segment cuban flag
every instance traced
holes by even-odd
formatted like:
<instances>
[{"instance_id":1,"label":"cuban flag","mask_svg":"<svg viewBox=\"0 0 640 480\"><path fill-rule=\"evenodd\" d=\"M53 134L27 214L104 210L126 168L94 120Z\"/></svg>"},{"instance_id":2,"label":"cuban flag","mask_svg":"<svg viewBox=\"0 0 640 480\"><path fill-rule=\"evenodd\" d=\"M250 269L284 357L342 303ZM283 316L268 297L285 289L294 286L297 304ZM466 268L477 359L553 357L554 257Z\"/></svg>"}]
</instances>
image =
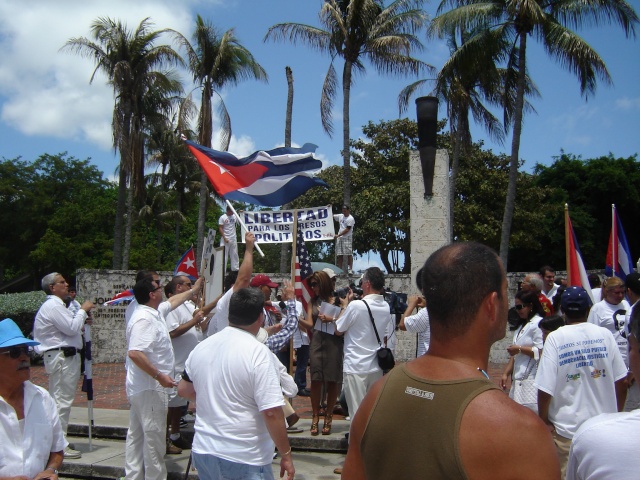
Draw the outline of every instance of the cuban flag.
<instances>
[{"instance_id":1,"label":"cuban flag","mask_svg":"<svg viewBox=\"0 0 640 480\"><path fill-rule=\"evenodd\" d=\"M568 205L565 204L565 223L566 245L567 281L567 286L576 286L581 287L586 290L590 297L593 305L595 303L589 282L588 277L575 234L569 215L568 209Z\"/></svg>"},{"instance_id":2,"label":"cuban flag","mask_svg":"<svg viewBox=\"0 0 640 480\"><path fill-rule=\"evenodd\" d=\"M205 172L216 192L223 199L270 207L280 206L293 200L315 186L328 186L325 182L312 176L311 172L321 169L322 162L312 156L318 146L308 143L300 148L282 147L267 151L258 151L244 158L237 158L234 154L214 150L186 140L186 144Z\"/></svg>"},{"instance_id":3,"label":"cuban flag","mask_svg":"<svg viewBox=\"0 0 640 480\"><path fill-rule=\"evenodd\" d=\"M303 231L298 227L296 241L296 250L294 283L294 287L296 298L300 299L303 306L303 311L307 312L307 307L312 298L313 293L306 280L309 277L313 274L309 255L303 237Z\"/></svg>"},{"instance_id":4,"label":"cuban flag","mask_svg":"<svg viewBox=\"0 0 640 480\"><path fill-rule=\"evenodd\" d=\"M631 254L623 227L619 217L617 215L615 205L612 205L612 227L607 251L605 273L609 277L616 276L625 281L627 275L634 271ZM615 272L613 267L615 262Z\"/></svg>"},{"instance_id":5,"label":"cuban flag","mask_svg":"<svg viewBox=\"0 0 640 480\"><path fill-rule=\"evenodd\" d=\"M183 255L176 265L173 273L173 277L182 275L187 276L193 281L197 280L198 276L198 272L197 267L195 261L195 255L194 250L192 245Z\"/></svg>"},{"instance_id":6,"label":"cuban flag","mask_svg":"<svg viewBox=\"0 0 640 480\"><path fill-rule=\"evenodd\" d=\"M110 306L117 305L123 302L128 301L132 301L134 298L133 289L129 289L115 295L111 300L104 302L103 306Z\"/></svg>"}]
</instances>

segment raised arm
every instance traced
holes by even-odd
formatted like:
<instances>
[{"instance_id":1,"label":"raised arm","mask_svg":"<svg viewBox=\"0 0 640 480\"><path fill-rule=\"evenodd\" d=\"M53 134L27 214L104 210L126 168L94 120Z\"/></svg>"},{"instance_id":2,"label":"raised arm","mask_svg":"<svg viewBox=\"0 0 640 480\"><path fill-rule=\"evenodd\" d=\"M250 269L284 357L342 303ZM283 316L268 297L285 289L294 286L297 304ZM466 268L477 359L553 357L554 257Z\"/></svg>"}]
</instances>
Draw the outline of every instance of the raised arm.
<instances>
[{"instance_id":1,"label":"raised arm","mask_svg":"<svg viewBox=\"0 0 640 480\"><path fill-rule=\"evenodd\" d=\"M253 271L253 253L255 241L255 236L250 232L246 232L245 237L245 250L243 260L238 271L237 279L233 287L234 292L239 290L239 289L248 287L250 282Z\"/></svg>"}]
</instances>

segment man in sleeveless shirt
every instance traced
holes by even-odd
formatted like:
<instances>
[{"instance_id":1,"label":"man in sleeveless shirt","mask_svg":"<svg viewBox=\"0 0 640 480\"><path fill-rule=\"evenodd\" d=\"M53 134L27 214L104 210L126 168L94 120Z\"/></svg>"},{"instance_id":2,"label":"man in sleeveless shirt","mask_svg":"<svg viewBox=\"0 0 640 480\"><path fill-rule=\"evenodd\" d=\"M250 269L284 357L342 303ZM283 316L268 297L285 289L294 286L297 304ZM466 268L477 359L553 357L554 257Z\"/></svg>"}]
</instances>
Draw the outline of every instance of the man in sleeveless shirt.
<instances>
[{"instance_id":1,"label":"man in sleeveless shirt","mask_svg":"<svg viewBox=\"0 0 640 480\"><path fill-rule=\"evenodd\" d=\"M426 477L433 479L559 479L559 464L550 433L534 413L512 401L489 380L486 373L491 345L505 336L508 306L506 275L500 261L491 249L476 243L458 243L441 248L430 256L423 268L423 287L430 318L431 335L429 351L424 355L404 365L397 367L375 384L365 397L352 423L349 447L342 476L351 480Z\"/></svg>"}]
</instances>

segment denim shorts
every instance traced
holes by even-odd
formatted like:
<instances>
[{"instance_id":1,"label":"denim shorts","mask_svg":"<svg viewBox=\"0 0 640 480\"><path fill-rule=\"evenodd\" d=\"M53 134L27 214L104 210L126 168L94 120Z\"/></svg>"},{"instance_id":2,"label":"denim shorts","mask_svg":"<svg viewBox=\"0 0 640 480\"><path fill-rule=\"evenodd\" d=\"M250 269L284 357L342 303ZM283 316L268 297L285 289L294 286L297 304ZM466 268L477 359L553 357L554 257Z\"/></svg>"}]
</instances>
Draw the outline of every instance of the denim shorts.
<instances>
[{"instance_id":1,"label":"denim shorts","mask_svg":"<svg viewBox=\"0 0 640 480\"><path fill-rule=\"evenodd\" d=\"M257 466L238 463L222 459L213 455L192 452L193 461L194 465L198 471L199 478L205 480L274 480L272 465Z\"/></svg>"}]
</instances>

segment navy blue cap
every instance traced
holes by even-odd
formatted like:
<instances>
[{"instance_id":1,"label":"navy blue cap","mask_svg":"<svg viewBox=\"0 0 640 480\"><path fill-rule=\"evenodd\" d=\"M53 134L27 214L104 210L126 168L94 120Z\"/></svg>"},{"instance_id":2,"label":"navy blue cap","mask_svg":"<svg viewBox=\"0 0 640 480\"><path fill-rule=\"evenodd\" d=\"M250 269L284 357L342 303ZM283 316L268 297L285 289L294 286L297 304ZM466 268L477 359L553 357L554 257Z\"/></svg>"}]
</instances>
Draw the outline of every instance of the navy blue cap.
<instances>
[{"instance_id":1,"label":"navy blue cap","mask_svg":"<svg viewBox=\"0 0 640 480\"><path fill-rule=\"evenodd\" d=\"M592 305L591 297L583 287L571 286L566 288L561 297L561 307L563 312L580 313L586 312Z\"/></svg>"}]
</instances>

